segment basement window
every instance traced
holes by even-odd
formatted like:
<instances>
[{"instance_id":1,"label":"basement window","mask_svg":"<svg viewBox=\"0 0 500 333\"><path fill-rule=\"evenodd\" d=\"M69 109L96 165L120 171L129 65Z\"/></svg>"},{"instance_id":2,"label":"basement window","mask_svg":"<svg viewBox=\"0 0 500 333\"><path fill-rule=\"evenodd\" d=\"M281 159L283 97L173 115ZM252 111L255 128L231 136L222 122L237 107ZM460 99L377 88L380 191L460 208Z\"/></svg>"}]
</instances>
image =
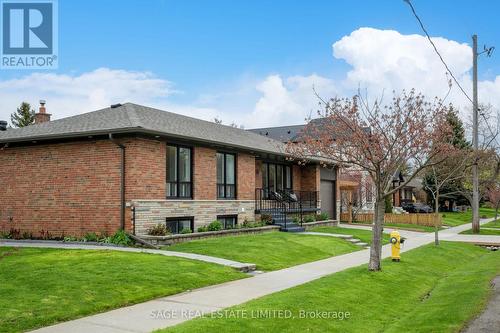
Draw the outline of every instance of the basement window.
<instances>
[{"instance_id":1,"label":"basement window","mask_svg":"<svg viewBox=\"0 0 500 333\"><path fill-rule=\"evenodd\" d=\"M192 217L181 217L177 218L167 218L166 221L166 226L169 231L173 234L177 234L182 233L182 231L186 229L191 231L192 232L193 232L194 226L194 218Z\"/></svg>"},{"instance_id":2,"label":"basement window","mask_svg":"<svg viewBox=\"0 0 500 333\"><path fill-rule=\"evenodd\" d=\"M217 218L218 221L222 223L223 229L233 229L236 227L237 223L238 216L236 215L218 215Z\"/></svg>"}]
</instances>

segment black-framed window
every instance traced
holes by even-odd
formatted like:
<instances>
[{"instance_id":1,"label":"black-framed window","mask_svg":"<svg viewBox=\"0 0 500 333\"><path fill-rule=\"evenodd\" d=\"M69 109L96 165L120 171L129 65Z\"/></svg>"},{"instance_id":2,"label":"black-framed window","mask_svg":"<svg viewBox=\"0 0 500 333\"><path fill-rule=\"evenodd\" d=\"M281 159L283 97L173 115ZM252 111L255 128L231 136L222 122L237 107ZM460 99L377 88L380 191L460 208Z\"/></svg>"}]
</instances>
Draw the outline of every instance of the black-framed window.
<instances>
[{"instance_id":1,"label":"black-framed window","mask_svg":"<svg viewBox=\"0 0 500 333\"><path fill-rule=\"evenodd\" d=\"M192 149L188 147L172 145L167 145L167 198L192 198Z\"/></svg>"},{"instance_id":2,"label":"black-framed window","mask_svg":"<svg viewBox=\"0 0 500 333\"><path fill-rule=\"evenodd\" d=\"M223 229L233 229L235 228L237 224L238 216L236 215L218 215L217 218L218 221L222 223Z\"/></svg>"},{"instance_id":3,"label":"black-framed window","mask_svg":"<svg viewBox=\"0 0 500 333\"><path fill-rule=\"evenodd\" d=\"M267 190L267 192L272 191L284 191L282 190L291 191L292 189L292 166L283 164L271 163L262 163L262 183L263 188Z\"/></svg>"},{"instance_id":4,"label":"black-framed window","mask_svg":"<svg viewBox=\"0 0 500 333\"><path fill-rule=\"evenodd\" d=\"M236 155L234 154L219 152L217 152L217 197L220 199L232 199L236 198Z\"/></svg>"},{"instance_id":5,"label":"black-framed window","mask_svg":"<svg viewBox=\"0 0 500 333\"><path fill-rule=\"evenodd\" d=\"M166 218L166 226L169 231L173 234L177 234L182 233L183 229L187 229L193 232L194 228L194 218L192 217L177 217L175 218Z\"/></svg>"}]
</instances>

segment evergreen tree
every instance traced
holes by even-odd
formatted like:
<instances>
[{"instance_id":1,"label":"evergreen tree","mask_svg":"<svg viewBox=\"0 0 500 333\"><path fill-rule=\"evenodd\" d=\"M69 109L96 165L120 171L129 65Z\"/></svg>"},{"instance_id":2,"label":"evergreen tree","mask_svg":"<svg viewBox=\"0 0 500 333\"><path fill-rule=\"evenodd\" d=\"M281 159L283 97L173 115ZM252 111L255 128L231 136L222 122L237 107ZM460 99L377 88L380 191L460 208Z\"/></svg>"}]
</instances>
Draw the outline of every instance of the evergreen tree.
<instances>
[{"instance_id":1,"label":"evergreen tree","mask_svg":"<svg viewBox=\"0 0 500 333\"><path fill-rule=\"evenodd\" d=\"M20 106L20 107L17 108L16 112L11 114L11 122L14 127L18 127L19 128L23 127L28 126L34 123L35 119L35 111L31 109L31 108L30 104L26 102L22 102Z\"/></svg>"},{"instance_id":2,"label":"evergreen tree","mask_svg":"<svg viewBox=\"0 0 500 333\"><path fill-rule=\"evenodd\" d=\"M462 121L459 117L457 111L452 108L450 108L447 114L446 119L453 132L450 142L454 147L464 152L463 156L466 156L472 144L466 139L464 126ZM431 191L436 190L435 175L438 179L445 179L450 171L456 169L462 161L456 158L451 158L435 167L437 174L434 174L433 170L429 168L423 178L424 189L427 193L430 201L432 198ZM463 179L454 179L454 177L450 177L450 180L441 185L439 191L441 200L449 200L454 202L457 204L467 204L467 200L460 192L463 185Z\"/></svg>"},{"instance_id":3,"label":"evergreen tree","mask_svg":"<svg viewBox=\"0 0 500 333\"><path fill-rule=\"evenodd\" d=\"M471 145L465 137L465 131L462 120L458 117L458 112L451 108L450 109L446 118L448 123L451 127L453 132L451 143L457 148L461 149L465 149L471 147Z\"/></svg>"}]
</instances>

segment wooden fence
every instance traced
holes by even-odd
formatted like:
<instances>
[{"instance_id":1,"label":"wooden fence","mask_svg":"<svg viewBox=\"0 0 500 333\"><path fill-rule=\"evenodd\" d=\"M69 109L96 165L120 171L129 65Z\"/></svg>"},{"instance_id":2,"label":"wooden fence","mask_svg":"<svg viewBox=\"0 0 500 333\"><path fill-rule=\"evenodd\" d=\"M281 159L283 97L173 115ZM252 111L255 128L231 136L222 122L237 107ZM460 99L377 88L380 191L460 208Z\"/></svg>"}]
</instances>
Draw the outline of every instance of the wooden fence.
<instances>
[{"instance_id":1,"label":"wooden fence","mask_svg":"<svg viewBox=\"0 0 500 333\"><path fill-rule=\"evenodd\" d=\"M384 216L384 223L405 224L409 224L425 226L434 226L437 218L438 227L442 225L442 219L441 214L425 214L421 213L403 214L398 214L386 213ZM359 223L371 224L373 220L373 213L366 213L362 214L356 214L352 220ZM341 213L340 218L341 222L347 222L349 219L349 213Z\"/></svg>"}]
</instances>

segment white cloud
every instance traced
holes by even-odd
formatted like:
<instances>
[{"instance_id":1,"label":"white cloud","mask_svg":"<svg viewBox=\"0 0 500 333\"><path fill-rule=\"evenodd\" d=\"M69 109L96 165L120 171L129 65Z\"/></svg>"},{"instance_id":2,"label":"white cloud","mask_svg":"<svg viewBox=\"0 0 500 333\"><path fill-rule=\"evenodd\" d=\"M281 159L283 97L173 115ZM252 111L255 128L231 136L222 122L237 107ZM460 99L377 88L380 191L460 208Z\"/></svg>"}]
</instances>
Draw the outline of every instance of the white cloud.
<instances>
[{"instance_id":1,"label":"white cloud","mask_svg":"<svg viewBox=\"0 0 500 333\"><path fill-rule=\"evenodd\" d=\"M34 73L18 79L0 81L0 119L9 119L11 114L22 101L29 101L35 109L40 98L47 100L48 111L53 113L53 118L60 118L94 110L125 101L148 104L164 99L176 92L169 81L158 78L151 73L120 70L112 70L105 67L79 75L61 75L49 73Z\"/></svg>"},{"instance_id":2,"label":"white cloud","mask_svg":"<svg viewBox=\"0 0 500 333\"><path fill-rule=\"evenodd\" d=\"M393 90L398 91L415 88L417 92L421 92L430 98L436 97L443 98L448 91L448 82L451 78L426 37L421 35L405 35L393 30L381 30L370 28L361 28L354 31L333 44L333 54L335 58L345 60L352 68L346 75L343 85L344 93L355 91L358 87L365 88L372 97L379 97L383 91L390 94ZM472 66L472 51L469 45L440 37L431 37L437 48L462 87L472 96L470 71ZM458 85L453 82L453 88L447 100L460 108L463 114L470 108L468 99L460 92ZM492 82L482 81L480 85L480 95L489 96L493 91L488 92L482 87L490 87Z\"/></svg>"},{"instance_id":3,"label":"white cloud","mask_svg":"<svg viewBox=\"0 0 500 333\"><path fill-rule=\"evenodd\" d=\"M252 112L241 120L252 127L269 126L277 126L303 123L306 117L310 115L314 116L317 110L318 100L314 93L313 88L322 96L331 96L337 94L334 81L315 74L308 76L292 76L284 79L278 75L270 75L258 84L256 88L262 95L258 100Z\"/></svg>"},{"instance_id":4,"label":"white cloud","mask_svg":"<svg viewBox=\"0 0 500 333\"><path fill-rule=\"evenodd\" d=\"M273 74L258 78L247 73L223 86L212 87L213 91L204 91L190 101L182 104L173 102L172 96L176 94L173 83L148 72L140 72L102 68L78 75L62 74L34 73L18 79L0 80L0 119L7 119L21 101L29 101L35 108L39 99L46 99L48 110L57 118L94 110L116 103L129 101L208 120L219 117L227 124L234 121L248 128L302 123L309 114L315 115L318 105L318 100L313 91L313 86L321 97L352 96L359 87L366 88L370 96L377 97L384 91L387 96L391 91L414 88L430 97L443 97L448 89L445 69L426 38L420 35L404 35L396 31L360 28L345 36L332 45L334 61L344 61L352 67L343 78L336 80L317 74L288 76ZM459 81L467 91L471 91L471 49L468 45L436 36L433 40ZM479 82L479 96L481 102L488 102L500 108L500 75L494 79ZM461 107L463 113L471 109L469 103L455 85L447 100Z\"/></svg>"}]
</instances>

